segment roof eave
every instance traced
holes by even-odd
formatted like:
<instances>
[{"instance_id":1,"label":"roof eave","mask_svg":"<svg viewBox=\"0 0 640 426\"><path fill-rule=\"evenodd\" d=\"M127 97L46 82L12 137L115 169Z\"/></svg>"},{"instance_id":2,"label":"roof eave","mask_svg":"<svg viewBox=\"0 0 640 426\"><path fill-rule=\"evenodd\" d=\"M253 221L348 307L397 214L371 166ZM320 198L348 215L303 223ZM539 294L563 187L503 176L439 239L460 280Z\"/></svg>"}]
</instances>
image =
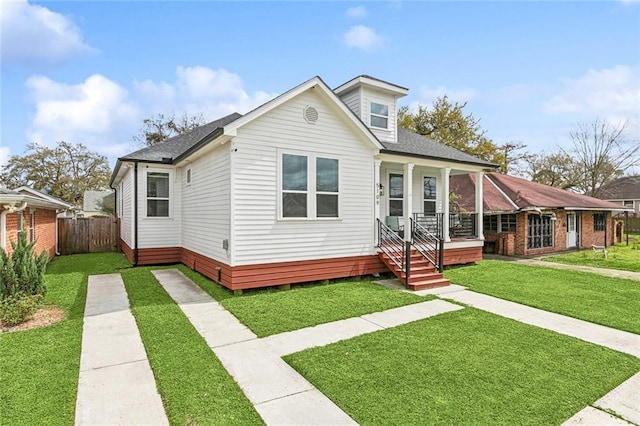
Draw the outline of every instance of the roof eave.
<instances>
[{"instance_id":1,"label":"roof eave","mask_svg":"<svg viewBox=\"0 0 640 426\"><path fill-rule=\"evenodd\" d=\"M386 149L381 149L380 152L382 154L387 154L399 156L405 156L409 157L420 158L456 163L461 164L465 164L483 167L489 169L494 170L499 168L499 166L492 163L476 162L460 160L438 157L421 154L409 153L397 151Z\"/></svg>"}]
</instances>

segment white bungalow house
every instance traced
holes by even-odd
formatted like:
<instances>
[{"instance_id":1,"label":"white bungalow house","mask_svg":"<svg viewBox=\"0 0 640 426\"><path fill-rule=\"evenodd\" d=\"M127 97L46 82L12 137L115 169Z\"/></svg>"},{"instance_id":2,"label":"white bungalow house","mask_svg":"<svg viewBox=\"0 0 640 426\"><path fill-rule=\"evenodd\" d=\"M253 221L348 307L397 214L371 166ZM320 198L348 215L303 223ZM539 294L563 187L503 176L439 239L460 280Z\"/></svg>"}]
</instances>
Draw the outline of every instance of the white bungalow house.
<instances>
[{"instance_id":1,"label":"white bungalow house","mask_svg":"<svg viewBox=\"0 0 640 426\"><path fill-rule=\"evenodd\" d=\"M135 266L181 262L233 290L377 273L391 270L413 289L447 284L438 273L442 265L478 261L482 252L482 174L495 166L396 126L397 100L408 93L408 89L363 74L332 90L316 76L244 115L234 113L179 136L119 158L110 183L116 191L116 211L121 220L121 241L124 253ZM449 211L449 175L476 173L476 212L463 214Z\"/></svg>"}]
</instances>

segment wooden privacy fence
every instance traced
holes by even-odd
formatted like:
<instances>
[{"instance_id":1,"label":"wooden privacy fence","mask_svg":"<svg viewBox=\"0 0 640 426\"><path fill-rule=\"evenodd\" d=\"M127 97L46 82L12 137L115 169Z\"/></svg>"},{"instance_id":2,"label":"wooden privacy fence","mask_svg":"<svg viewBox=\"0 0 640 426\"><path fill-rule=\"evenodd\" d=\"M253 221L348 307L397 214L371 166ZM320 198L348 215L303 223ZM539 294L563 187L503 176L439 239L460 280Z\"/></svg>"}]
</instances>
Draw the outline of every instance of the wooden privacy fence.
<instances>
[{"instance_id":1,"label":"wooden privacy fence","mask_svg":"<svg viewBox=\"0 0 640 426\"><path fill-rule=\"evenodd\" d=\"M70 219L58 219L59 249L60 254L91 253L95 252L118 251L119 229L117 218L109 216L110 217L101 217Z\"/></svg>"}]
</instances>

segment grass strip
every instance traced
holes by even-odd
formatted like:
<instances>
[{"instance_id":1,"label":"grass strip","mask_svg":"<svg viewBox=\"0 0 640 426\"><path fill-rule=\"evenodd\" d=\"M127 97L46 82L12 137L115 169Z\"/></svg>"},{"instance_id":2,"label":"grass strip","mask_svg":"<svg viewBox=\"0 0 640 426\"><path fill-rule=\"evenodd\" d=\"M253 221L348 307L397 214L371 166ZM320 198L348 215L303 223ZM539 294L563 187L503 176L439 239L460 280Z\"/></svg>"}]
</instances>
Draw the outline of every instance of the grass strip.
<instances>
[{"instance_id":1,"label":"grass strip","mask_svg":"<svg viewBox=\"0 0 640 426\"><path fill-rule=\"evenodd\" d=\"M246 325L260 337L271 335L376 312L433 299L433 297L424 297L387 288L369 281L346 280L328 284L296 284L289 290L281 290L272 288L248 291L241 296L229 296L230 292L221 293L219 285L192 271L185 267L178 267L182 271Z\"/></svg>"},{"instance_id":2,"label":"grass strip","mask_svg":"<svg viewBox=\"0 0 640 426\"><path fill-rule=\"evenodd\" d=\"M362 336L320 348L311 349L284 357L287 362L361 424L534 424L559 424L621 383L640 369L640 360L631 356L470 308L466 308L409 324Z\"/></svg>"},{"instance_id":3,"label":"grass strip","mask_svg":"<svg viewBox=\"0 0 640 426\"><path fill-rule=\"evenodd\" d=\"M159 284L150 271L158 268L135 268L122 273L132 309L155 377L157 386L165 407L170 423L175 425L194 424L218 424L231 425L262 424L261 420L251 404L183 313Z\"/></svg>"},{"instance_id":4,"label":"grass strip","mask_svg":"<svg viewBox=\"0 0 640 426\"><path fill-rule=\"evenodd\" d=\"M466 286L471 290L553 312L635 333L640 335L640 282L602 276L590 273L519 264L512 262L493 260L485 260L474 265L445 270L445 276L454 283Z\"/></svg>"},{"instance_id":5,"label":"grass strip","mask_svg":"<svg viewBox=\"0 0 640 426\"><path fill-rule=\"evenodd\" d=\"M48 266L45 278L48 288L44 303L62 308L66 314L65 319L58 323L44 328L0 334L0 419L0 423L15 425L53 424L73 424L79 372L83 319L88 275L113 272L114 268L128 266L126 260L122 254L109 253L96 255L66 256L55 258Z\"/></svg>"},{"instance_id":6,"label":"grass strip","mask_svg":"<svg viewBox=\"0 0 640 426\"><path fill-rule=\"evenodd\" d=\"M603 254L594 255L593 249L577 251L573 251L561 254L549 256L545 256L543 260L552 262L575 265L628 271L635 272L640 272L640 241L640 237L636 237L632 243L628 246L623 243L607 248L608 255L605 259Z\"/></svg>"}]
</instances>

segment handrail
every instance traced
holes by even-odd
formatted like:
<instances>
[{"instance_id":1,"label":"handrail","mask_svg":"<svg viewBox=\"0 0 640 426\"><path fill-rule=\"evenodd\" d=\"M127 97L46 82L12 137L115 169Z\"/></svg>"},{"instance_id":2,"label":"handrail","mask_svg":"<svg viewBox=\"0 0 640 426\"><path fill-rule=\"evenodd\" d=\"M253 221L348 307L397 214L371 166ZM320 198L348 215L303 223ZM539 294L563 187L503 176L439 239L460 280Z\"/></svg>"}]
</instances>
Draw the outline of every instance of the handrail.
<instances>
[{"instance_id":1,"label":"handrail","mask_svg":"<svg viewBox=\"0 0 640 426\"><path fill-rule=\"evenodd\" d=\"M408 257L409 252L406 248L407 244L402 238L379 219L377 219L378 229L378 246L387 256L401 271L405 273L406 278L409 278Z\"/></svg>"},{"instance_id":2,"label":"handrail","mask_svg":"<svg viewBox=\"0 0 640 426\"><path fill-rule=\"evenodd\" d=\"M443 272L444 240L436 235L430 232L416 221L417 220L411 219L411 232L412 244L419 253L436 268L439 272Z\"/></svg>"}]
</instances>

